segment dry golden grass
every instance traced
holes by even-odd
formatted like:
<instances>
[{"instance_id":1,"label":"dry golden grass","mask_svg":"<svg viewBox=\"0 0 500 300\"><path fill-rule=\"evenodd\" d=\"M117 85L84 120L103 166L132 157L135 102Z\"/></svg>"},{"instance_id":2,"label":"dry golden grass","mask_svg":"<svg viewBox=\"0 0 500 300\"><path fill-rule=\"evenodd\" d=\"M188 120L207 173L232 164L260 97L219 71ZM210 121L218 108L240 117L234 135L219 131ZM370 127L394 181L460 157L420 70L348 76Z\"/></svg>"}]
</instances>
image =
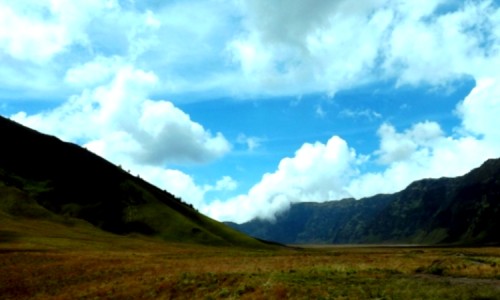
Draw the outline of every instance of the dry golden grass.
<instances>
[{"instance_id":1,"label":"dry golden grass","mask_svg":"<svg viewBox=\"0 0 500 300\"><path fill-rule=\"evenodd\" d=\"M183 244L168 244L152 239L141 237L120 237L79 227L72 230L73 237L69 238L64 228L46 224L24 222L23 236L0 241L0 299L7 299L500 299L500 248L427 248L395 247L340 247L267 250L211 247ZM46 226L44 236L30 234L30 226ZM3 233L13 233L15 228L2 226Z\"/></svg>"}]
</instances>

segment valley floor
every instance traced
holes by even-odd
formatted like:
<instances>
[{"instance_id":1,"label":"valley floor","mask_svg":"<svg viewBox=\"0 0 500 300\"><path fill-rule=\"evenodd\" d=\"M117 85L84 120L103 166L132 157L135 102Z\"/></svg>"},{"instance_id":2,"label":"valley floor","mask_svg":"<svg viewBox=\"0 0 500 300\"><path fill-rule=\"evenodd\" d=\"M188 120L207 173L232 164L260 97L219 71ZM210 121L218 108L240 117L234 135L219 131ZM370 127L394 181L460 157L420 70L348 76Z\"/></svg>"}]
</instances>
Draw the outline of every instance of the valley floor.
<instances>
[{"instance_id":1,"label":"valley floor","mask_svg":"<svg viewBox=\"0 0 500 300\"><path fill-rule=\"evenodd\" d=\"M324 247L265 250L211 247L182 244L169 244L142 237L119 237L102 233L91 236L91 232L82 231L70 238L57 235L57 230L52 227L53 234L45 236L20 236L13 230L0 230L0 294L2 299L500 299L500 248L433 248L391 247Z\"/></svg>"}]
</instances>

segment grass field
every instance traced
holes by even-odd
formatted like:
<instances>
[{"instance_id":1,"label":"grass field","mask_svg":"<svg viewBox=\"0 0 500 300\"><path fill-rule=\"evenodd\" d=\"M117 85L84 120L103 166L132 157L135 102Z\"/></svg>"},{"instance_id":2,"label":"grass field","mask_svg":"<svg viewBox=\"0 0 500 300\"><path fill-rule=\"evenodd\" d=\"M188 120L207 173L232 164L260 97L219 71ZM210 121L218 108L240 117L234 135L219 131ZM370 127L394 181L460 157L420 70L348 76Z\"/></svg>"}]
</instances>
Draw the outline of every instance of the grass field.
<instances>
[{"instance_id":1,"label":"grass field","mask_svg":"<svg viewBox=\"0 0 500 300\"><path fill-rule=\"evenodd\" d=\"M355 247L318 247L266 250L235 248L210 247L182 244L170 244L144 237L122 237L105 233L86 226L69 227L44 221L25 221L21 224L5 217L0 228L0 299L7 299L364 299L500 299L500 248Z\"/></svg>"}]
</instances>

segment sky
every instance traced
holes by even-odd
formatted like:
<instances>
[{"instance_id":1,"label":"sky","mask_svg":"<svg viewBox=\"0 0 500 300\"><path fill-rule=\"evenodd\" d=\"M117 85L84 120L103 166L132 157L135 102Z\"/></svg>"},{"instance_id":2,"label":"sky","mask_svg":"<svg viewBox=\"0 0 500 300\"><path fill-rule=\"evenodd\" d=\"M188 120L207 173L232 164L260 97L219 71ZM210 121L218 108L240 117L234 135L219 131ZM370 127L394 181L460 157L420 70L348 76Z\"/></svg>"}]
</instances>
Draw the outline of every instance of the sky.
<instances>
[{"instance_id":1,"label":"sky","mask_svg":"<svg viewBox=\"0 0 500 300\"><path fill-rule=\"evenodd\" d=\"M500 158L500 1L410 0L173 0L169 1L149 0L0 0L0 114L34 129L80 145L181 198L212 218L222 221L244 222L256 218L272 219L295 202L337 200L349 197L360 198L399 191L416 179L463 175L489 158Z\"/></svg>"}]
</instances>

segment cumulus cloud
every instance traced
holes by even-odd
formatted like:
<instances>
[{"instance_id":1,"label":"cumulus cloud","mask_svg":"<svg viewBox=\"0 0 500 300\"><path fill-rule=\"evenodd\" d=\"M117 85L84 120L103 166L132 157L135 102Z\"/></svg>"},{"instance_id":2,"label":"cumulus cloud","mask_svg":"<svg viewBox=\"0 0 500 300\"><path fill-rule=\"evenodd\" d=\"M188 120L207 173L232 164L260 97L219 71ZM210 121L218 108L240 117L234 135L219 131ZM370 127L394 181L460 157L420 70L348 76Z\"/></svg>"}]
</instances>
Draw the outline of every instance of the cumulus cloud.
<instances>
[{"instance_id":1,"label":"cumulus cloud","mask_svg":"<svg viewBox=\"0 0 500 300\"><path fill-rule=\"evenodd\" d=\"M0 3L0 29L0 49L8 55L16 59L39 63L47 61L55 54L59 52L69 44L67 33L64 27L60 26L56 23L48 23L43 21L41 15L36 18L32 18L33 14L38 15L42 14L43 7L37 6L28 6L29 10L30 16L22 15L15 8L20 9L22 5L16 5L19 7L13 7L4 3ZM32 47L35 43L38 47ZM11 30L16 27L18 30Z\"/></svg>"},{"instance_id":2,"label":"cumulus cloud","mask_svg":"<svg viewBox=\"0 0 500 300\"><path fill-rule=\"evenodd\" d=\"M110 83L90 90L85 90L81 95L73 96L70 100L53 110L33 115L28 115L23 112L13 115L12 119L29 126L68 140L85 142L88 148L106 157L119 157L133 154L135 161L145 164L156 165L162 165L166 163L201 163L210 161L222 156L230 150L230 144L221 133L212 134L201 125L191 120L189 116L168 101L153 101L147 99L147 94L157 84L158 79L154 73L134 69L130 67L124 67L118 70Z\"/></svg>"},{"instance_id":3,"label":"cumulus cloud","mask_svg":"<svg viewBox=\"0 0 500 300\"><path fill-rule=\"evenodd\" d=\"M215 187L214 185L213 190L218 191L231 191L236 189L238 185L238 184L234 179L229 176L224 176L219 180L217 181Z\"/></svg>"},{"instance_id":4,"label":"cumulus cloud","mask_svg":"<svg viewBox=\"0 0 500 300\"><path fill-rule=\"evenodd\" d=\"M109 81L118 70L124 64L123 59L116 57L111 57L97 56L92 60L73 66L66 71L64 79L64 82L72 86L83 88L87 88Z\"/></svg>"},{"instance_id":5,"label":"cumulus cloud","mask_svg":"<svg viewBox=\"0 0 500 300\"><path fill-rule=\"evenodd\" d=\"M500 114L500 78L496 77L497 78L482 78L477 80L477 85L467 98L458 106L457 111L459 115L463 120L463 129L474 134L481 136L484 140L495 143L496 141L500 141L500 132L498 129L498 117Z\"/></svg>"},{"instance_id":6,"label":"cumulus cloud","mask_svg":"<svg viewBox=\"0 0 500 300\"><path fill-rule=\"evenodd\" d=\"M171 169L152 166L137 165L133 165L131 171L131 172L139 174L143 178L153 184L168 191L169 192L180 198L184 201L191 204L195 207L199 207L203 205L206 191L205 187L199 186L191 176L178 170Z\"/></svg>"},{"instance_id":7,"label":"cumulus cloud","mask_svg":"<svg viewBox=\"0 0 500 300\"><path fill-rule=\"evenodd\" d=\"M403 133L397 133L395 128L388 124L384 124L379 128L378 133L381 139L380 144L380 148L377 152L380 162L387 164L393 163L394 162L408 160L414 152L422 148L428 147L432 147L433 142L440 138L444 135L439 125L434 122L425 122L416 124L410 129L407 130Z\"/></svg>"},{"instance_id":8,"label":"cumulus cloud","mask_svg":"<svg viewBox=\"0 0 500 300\"><path fill-rule=\"evenodd\" d=\"M229 50L235 61L239 62L247 81L253 82L257 86L263 86L294 92L297 87L304 92L316 90L328 90L333 93L341 86L345 87L366 79L367 71L374 67L379 51L378 45L383 37L385 31L392 21L392 14L383 10L372 13L377 4L371 1L357 1L355 5L347 1L316 1L312 4L306 1L288 1L284 4L261 1L244 1L245 10L247 17L246 32L229 44Z\"/></svg>"},{"instance_id":9,"label":"cumulus cloud","mask_svg":"<svg viewBox=\"0 0 500 300\"><path fill-rule=\"evenodd\" d=\"M226 201L216 201L202 208L202 211L219 220L232 220L245 221L254 217L265 218L273 218L275 214L287 208L292 202L307 201L322 201L344 197L349 194L343 189L349 177L353 175L352 165L356 163L354 151L348 147L346 142L339 137L334 136L325 144L318 142L312 144L306 143L295 153L294 157L288 157L281 160L276 171L263 175L261 181L252 187L247 194L238 196Z\"/></svg>"},{"instance_id":10,"label":"cumulus cloud","mask_svg":"<svg viewBox=\"0 0 500 300\"><path fill-rule=\"evenodd\" d=\"M134 174L140 174L141 177L153 184L164 189L180 198L184 201L191 204L196 208L202 208L206 206L206 201L207 193L215 191L220 192L231 191L235 189L238 184L234 179L229 176L224 176L218 180L213 184L206 184L202 185L197 183L193 177L179 170L146 165L131 164L131 168L130 171Z\"/></svg>"},{"instance_id":11,"label":"cumulus cloud","mask_svg":"<svg viewBox=\"0 0 500 300\"><path fill-rule=\"evenodd\" d=\"M139 121L142 129L150 134L141 138L142 143L144 148L150 148L141 157L142 160L151 164L157 164L162 162L167 157L175 162L206 162L218 158L230 150L230 144L220 132L214 136L199 124L191 121L189 116L177 108L170 102L163 101L159 102L147 101L143 107L143 113Z\"/></svg>"},{"instance_id":12,"label":"cumulus cloud","mask_svg":"<svg viewBox=\"0 0 500 300\"><path fill-rule=\"evenodd\" d=\"M0 50L12 58L37 64L46 64L57 55L70 50L69 47L76 44L83 46L88 46L91 38L87 30L91 23L111 15L119 14L119 4L115 1L100 1L96 0L86 1L78 0L74 1L64 0L49 1L44 0L40 1L0 1Z\"/></svg>"}]
</instances>

